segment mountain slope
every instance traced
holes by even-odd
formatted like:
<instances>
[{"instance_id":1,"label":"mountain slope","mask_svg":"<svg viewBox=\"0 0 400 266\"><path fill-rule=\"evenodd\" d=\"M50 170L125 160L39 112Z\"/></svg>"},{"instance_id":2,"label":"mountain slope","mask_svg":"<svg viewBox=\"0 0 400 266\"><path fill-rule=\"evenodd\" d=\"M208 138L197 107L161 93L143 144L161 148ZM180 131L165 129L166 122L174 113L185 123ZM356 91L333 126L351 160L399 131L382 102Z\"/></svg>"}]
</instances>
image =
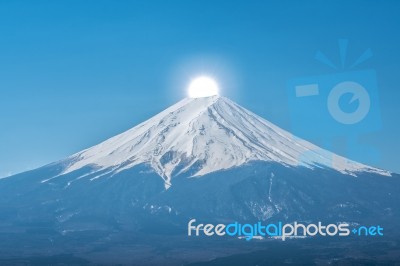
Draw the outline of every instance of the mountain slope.
<instances>
[{"instance_id":1,"label":"mountain slope","mask_svg":"<svg viewBox=\"0 0 400 266\"><path fill-rule=\"evenodd\" d=\"M65 166L61 175L67 174L87 166L91 166L94 172L100 173L92 179L101 178L104 169L108 169L107 173L115 174L140 164L148 164L164 179L166 188L170 187L172 177L184 174L188 176L199 176L225 169L240 166L252 161L260 161L273 162L292 167L301 166L312 169L316 167L329 168L344 173L355 175L359 172L370 172L390 176L389 172L364 165L347 159L322 149L310 143L295 137L289 133L229 100L223 97L214 96L210 97L183 100L148 120L121 134L74 155L61 162Z\"/></svg>"}]
</instances>

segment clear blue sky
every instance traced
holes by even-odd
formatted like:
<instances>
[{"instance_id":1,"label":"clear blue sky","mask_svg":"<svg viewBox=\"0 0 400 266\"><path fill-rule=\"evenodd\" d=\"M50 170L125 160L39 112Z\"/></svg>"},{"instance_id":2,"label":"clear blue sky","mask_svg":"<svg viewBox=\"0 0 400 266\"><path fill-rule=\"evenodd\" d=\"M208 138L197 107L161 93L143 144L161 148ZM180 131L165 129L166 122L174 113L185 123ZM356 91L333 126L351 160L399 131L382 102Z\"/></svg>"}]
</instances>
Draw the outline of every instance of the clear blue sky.
<instances>
[{"instance_id":1,"label":"clear blue sky","mask_svg":"<svg viewBox=\"0 0 400 266\"><path fill-rule=\"evenodd\" d=\"M340 37L349 39L348 56L354 60L367 48L371 48L374 56L361 67L376 69L380 96L382 127L380 131L362 136L361 141L378 149L382 157L374 165L400 173L398 154L400 130L399 116L400 42L400 1L206 1L0 1L0 176L28 170L63 158L123 131L152 116L185 96L185 88L192 77L200 73L215 75L223 90L222 94L285 129L291 130L286 84L291 78L332 73L332 69L314 60L315 51L321 50L333 60L339 61L337 41ZM332 149L343 154L343 140L339 139ZM366 160L361 156L353 159Z\"/></svg>"}]
</instances>

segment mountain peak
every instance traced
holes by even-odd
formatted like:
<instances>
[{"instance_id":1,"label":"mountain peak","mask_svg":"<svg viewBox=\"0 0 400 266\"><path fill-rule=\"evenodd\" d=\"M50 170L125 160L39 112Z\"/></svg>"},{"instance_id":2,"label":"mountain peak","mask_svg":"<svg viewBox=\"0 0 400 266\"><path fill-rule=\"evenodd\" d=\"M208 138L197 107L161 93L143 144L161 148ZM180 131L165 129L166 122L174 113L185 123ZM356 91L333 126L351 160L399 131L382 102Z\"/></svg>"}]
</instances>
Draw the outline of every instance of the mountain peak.
<instances>
[{"instance_id":1,"label":"mountain peak","mask_svg":"<svg viewBox=\"0 0 400 266\"><path fill-rule=\"evenodd\" d=\"M86 166L91 166L96 171L108 169L108 173L118 173L139 164L148 164L164 179L166 188L170 186L172 177L182 174L190 176L199 176L220 170L240 166L252 161L266 161L275 162L290 167L296 167L300 166L309 168L322 167L332 168L338 171L354 175L360 171L370 171L389 175L387 172L352 161L322 149L308 142L295 137L289 133L224 97L217 96L198 98L186 98L144 122L123 133L109 139L97 145L71 156L62 162L66 166L62 174L66 174Z\"/></svg>"}]
</instances>

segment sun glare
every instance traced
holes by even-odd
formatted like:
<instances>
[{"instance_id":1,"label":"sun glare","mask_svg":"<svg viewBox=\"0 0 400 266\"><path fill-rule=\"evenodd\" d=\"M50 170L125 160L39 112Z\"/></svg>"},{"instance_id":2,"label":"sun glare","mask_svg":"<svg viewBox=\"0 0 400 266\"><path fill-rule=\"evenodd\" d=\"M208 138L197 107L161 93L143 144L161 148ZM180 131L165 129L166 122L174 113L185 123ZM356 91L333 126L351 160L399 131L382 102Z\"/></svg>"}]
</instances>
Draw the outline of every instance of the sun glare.
<instances>
[{"instance_id":1,"label":"sun glare","mask_svg":"<svg viewBox=\"0 0 400 266\"><path fill-rule=\"evenodd\" d=\"M188 94L190 98L194 98L207 97L217 95L219 94L219 90L218 85L215 80L209 77L205 76L201 76L201 77L196 78L193 80L191 82L188 89Z\"/></svg>"}]
</instances>

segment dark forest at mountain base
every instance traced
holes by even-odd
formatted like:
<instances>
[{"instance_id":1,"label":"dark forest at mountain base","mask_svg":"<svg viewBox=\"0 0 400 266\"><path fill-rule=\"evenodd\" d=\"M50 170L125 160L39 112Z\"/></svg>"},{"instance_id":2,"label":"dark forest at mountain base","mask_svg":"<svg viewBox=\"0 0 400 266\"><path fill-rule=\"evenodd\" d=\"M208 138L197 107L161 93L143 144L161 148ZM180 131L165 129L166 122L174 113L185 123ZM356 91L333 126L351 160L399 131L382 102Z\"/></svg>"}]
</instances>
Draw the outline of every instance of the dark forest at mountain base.
<instances>
[{"instance_id":1,"label":"dark forest at mountain base","mask_svg":"<svg viewBox=\"0 0 400 266\"><path fill-rule=\"evenodd\" d=\"M150 236L146 239L140 239L133 237L127 237L119 243L102 243L100 239L94 246L77 245L79 239L71 239L47 249L43 249L31 247L28 255L18 257L12 256L1 256L0 265L160 265L247 265L391 265L400 265L400 240L390 239L365 238L361 239L351 238L324 238L318 237L303 239L295 239L284 241L276 239L253 240L249 242L242 239L216 238L189 238L185 236L174 236L168 237Z\"/></svg>"}]
</instances>

